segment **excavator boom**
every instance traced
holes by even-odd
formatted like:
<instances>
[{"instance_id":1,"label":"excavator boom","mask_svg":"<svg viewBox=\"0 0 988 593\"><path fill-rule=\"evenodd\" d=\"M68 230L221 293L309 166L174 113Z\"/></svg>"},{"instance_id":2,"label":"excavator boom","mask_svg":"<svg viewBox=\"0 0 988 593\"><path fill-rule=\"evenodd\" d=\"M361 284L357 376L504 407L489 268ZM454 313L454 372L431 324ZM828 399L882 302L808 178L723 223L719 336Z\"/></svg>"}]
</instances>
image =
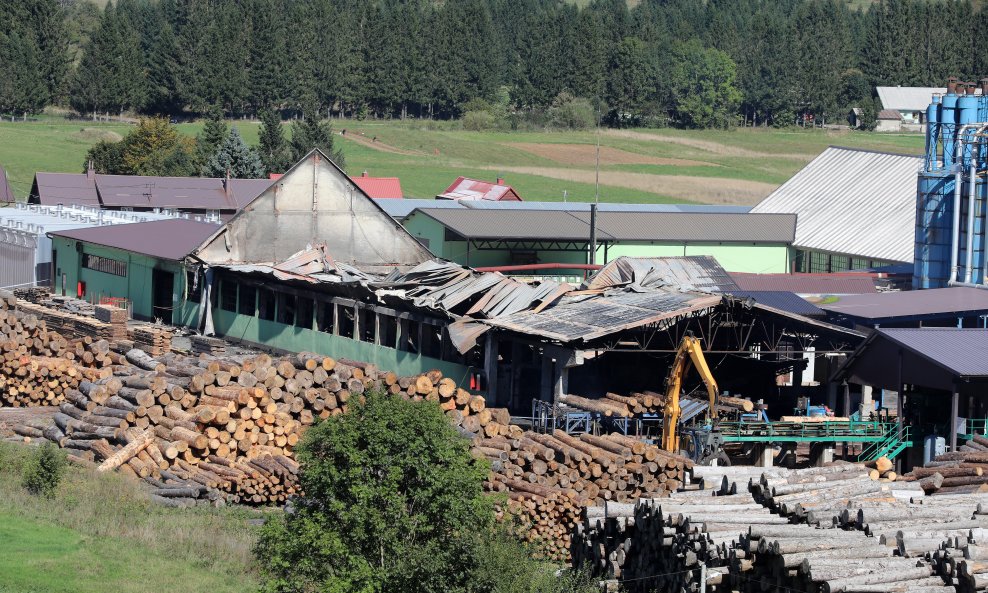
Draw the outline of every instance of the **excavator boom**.
<instances>
[{"instance_id":1,"label":"excavator boom","mask_svg":"<svg viewBox=\"0 0 988 593\"><path fill-rule=\"evenodd\" d=\"M699 339L691 335L687 335L683 339L678 348L666 381L666 391L665 406L663 412L663 425L662 446L665 451L679 453L679 421L681 414L681 409L679 401L683 379L688 372L691 365L696 368L707 389L709 398L709 414L712 419L716 419L716 404L718 392L718 386L705 359Z\"/></svg>"}]
</instances>

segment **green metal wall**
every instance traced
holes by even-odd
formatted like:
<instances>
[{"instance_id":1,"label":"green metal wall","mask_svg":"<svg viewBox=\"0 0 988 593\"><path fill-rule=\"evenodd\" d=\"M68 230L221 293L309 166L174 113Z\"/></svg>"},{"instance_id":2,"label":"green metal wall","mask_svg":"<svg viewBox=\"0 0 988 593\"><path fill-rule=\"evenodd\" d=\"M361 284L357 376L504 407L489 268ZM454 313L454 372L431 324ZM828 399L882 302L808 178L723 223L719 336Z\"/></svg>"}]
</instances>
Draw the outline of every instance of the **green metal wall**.
<instances>
[{"instance_id":1,"label":"green metal wall","mask_svg":"<svg viewBox=\"0 0 988 593\"><path fill-rule=\"evenodd\" d=\"M627 242L608 245L606 252L603 246L598 247L596 263L606 263L620 257L663 257L693 255L706 255L715 257L725 270L735 272L766 273L785 273L790 271L790 247L785 243L765 244L747 244L714 242L690 244L663 242ZM404 222L406 228L412 235L427 240L431 251L439 257L474 267L503 266L512 264L510 250L468 250L466 241L445 241L445 227L436 220L424 215L413 215ZM538 261L544 263L550 262L583 264L587 263L587 253L570 251L536 251Z\"/></svg>"},{"instance_id":2,"label":"green metal wall","mask_svg":"<svg viewBox=\"0 0 988 593\"><path fill-rule=\"evenodd\" d=\"M57 268L54 288L57 293L75 297L79 280L86 283L86 300L97 304L102 297L112 297L125 298L131 301L135 318L151 319L153 315L152 304L152 271L157 269L173 273L174 279L172 300L173 316L164 322L179 325L193 325L198 315L198 303L189 302L185 296L185 269L177 262L160 259L112 248L82 242L82 253L76 250L76 240L52 237L52 247L57 253ZM120 276L82 267L83 254L91 254L127 263L127 276Z\"/></svg>"},{"instance_id":3,"label":"green metal wall","mask_svg":"<svg viewBox=\"0 0 988 593\"><path fill-rule=\"evenodd\" d=\"M360 341L311 329L306 329L214 308L213 319L217 334L293 352L310 351L338 358L346 358L376 364L379 368L392 371L402 375L413 375L432 369L439 369L444 376L451 377L461 385L467 385L470 370L466 366L367 342Z\"/></svg>"}]
</instances>

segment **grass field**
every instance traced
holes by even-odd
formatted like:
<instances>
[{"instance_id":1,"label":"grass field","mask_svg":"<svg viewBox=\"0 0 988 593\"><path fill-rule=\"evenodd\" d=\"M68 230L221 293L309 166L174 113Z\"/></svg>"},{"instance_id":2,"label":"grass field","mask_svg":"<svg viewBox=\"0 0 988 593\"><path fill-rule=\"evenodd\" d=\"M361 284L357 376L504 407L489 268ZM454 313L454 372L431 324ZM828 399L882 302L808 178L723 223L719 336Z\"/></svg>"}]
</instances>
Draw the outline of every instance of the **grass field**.
<instances>
[{"instance_id":1,"label":"grass field","mask_svg":"<svg viewBox=\"0 0 988 593\"><path fill-rule=\"evenodd\" d=\"M605 130L600 133L600 200L614 202L688 202L754 205L829 145L917 154L923 150L923 136L809 129L738 129L729 131L639 130ZM432 198L460 175L492 180L501 175L527 200L561 201L565 191L569 200L591 201L595 193L595 132L465 132L449 122L334 121L335 131L346 130L346 136L337 136L343 146L348 172L355 176L366 170L373 176L398 176L407 197ZM125 135L129 126L49 118L36 122L0 123L0 164L6 168L16 195L27 195L35 171L81 171L86 150L101 138ZM248 143L256 143L259 123L248 121L235 121ZM180 131L194 136L201 128L201 123L179 124Z\"/></svg>"},{"instance_id":2,"label":"grass field","mask_svg":"<svg viewBox=\"0 0 988 593\"><path fill-rule=\"evenodd\" d=\"M257 590L258 584L249 567L254 535L246 520L254 515L239 509L168 509L151 504L135 483L115 474L99 474L72 466L55 499L47 500L31 496L20 485L20 471L28 448L0 443L0 593L160 593L240 593Z\"/></svg>"}]
</instances>

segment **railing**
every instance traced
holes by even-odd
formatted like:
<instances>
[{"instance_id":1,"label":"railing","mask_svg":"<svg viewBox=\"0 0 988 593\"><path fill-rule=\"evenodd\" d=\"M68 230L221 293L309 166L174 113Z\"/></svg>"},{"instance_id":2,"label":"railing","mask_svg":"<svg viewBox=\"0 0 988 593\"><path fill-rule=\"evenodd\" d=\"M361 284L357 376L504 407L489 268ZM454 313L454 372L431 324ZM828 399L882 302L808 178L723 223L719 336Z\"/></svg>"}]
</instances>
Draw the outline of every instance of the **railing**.
<instances>
[{"instance_id":1,"label":"railing","mask_svg":"<svg viewBox=\"0 0 988 593\"><path fill-rule=\"evenodd\" d=\"M889 432L885 438L879 441L872 443L863 449L858 458L859 461L866 461L876 459L883 456L893 458L911 444L910 433L910 428L907 424L899 428L897 424L892 424Z\"/></svg>"},{"instance_id":2,"label":"railing","mask_svg":"<svg viewBox=\"0 0 988 593\"><path fill-rule=\"evenodd\" d=\"M968 418L966 422L966 432L963 434L970 435L975 435L988 436L988 419L982 418Z\"/></svg>"},{"instance_id":3,"label":"railing","mask_svg":"<svg viewBox=\"0 0 988 593\"><path fill-rule=\"evenodd\" d=\"M825 421L789 422L720 422L718 427L725 440L738 442L751 441L794 441L871 442L883 439L889 432L894 423L875 421Z\"/></svg>"}]
</instances>

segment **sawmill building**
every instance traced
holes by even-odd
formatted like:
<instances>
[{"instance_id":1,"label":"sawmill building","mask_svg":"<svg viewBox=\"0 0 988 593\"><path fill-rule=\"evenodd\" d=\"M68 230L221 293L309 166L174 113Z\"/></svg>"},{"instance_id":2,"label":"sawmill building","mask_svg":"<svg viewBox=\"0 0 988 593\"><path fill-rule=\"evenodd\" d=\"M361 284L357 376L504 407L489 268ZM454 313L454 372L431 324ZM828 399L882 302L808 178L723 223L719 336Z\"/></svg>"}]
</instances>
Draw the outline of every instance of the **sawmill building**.
<instances>
[{"instance_id":1,"label":"sawmill building","mask_svg":"<svg viewBox=\"0 0 988 593\"><path fill-rule=\"evenodd\" d=\"M135 317L156 318L212 335L280 351L309 350L373 363L405 375L434 368L484 394L495 405L510 407L515 414L531 415L535 401L550 401L565 393L599 396L608 390L662 389L666 364L685 334L701 336L728 391L787 400L806 390L836 395L814 377L813 357L850 352L864 336L788 310L781 300L774 306L746 295L712 257L616 258L580 286L551 280L530 283L438 259L321 153L315 150L224 224L212 225L190 221L163 221L169 228L133 225L126 232L116 228L100 229L100 233L51 232L63 281L55 289L94 300L106 297L132 300ZM790 393L776 381L783 374L794 376Z\"/></svg>"}]
</instances>

